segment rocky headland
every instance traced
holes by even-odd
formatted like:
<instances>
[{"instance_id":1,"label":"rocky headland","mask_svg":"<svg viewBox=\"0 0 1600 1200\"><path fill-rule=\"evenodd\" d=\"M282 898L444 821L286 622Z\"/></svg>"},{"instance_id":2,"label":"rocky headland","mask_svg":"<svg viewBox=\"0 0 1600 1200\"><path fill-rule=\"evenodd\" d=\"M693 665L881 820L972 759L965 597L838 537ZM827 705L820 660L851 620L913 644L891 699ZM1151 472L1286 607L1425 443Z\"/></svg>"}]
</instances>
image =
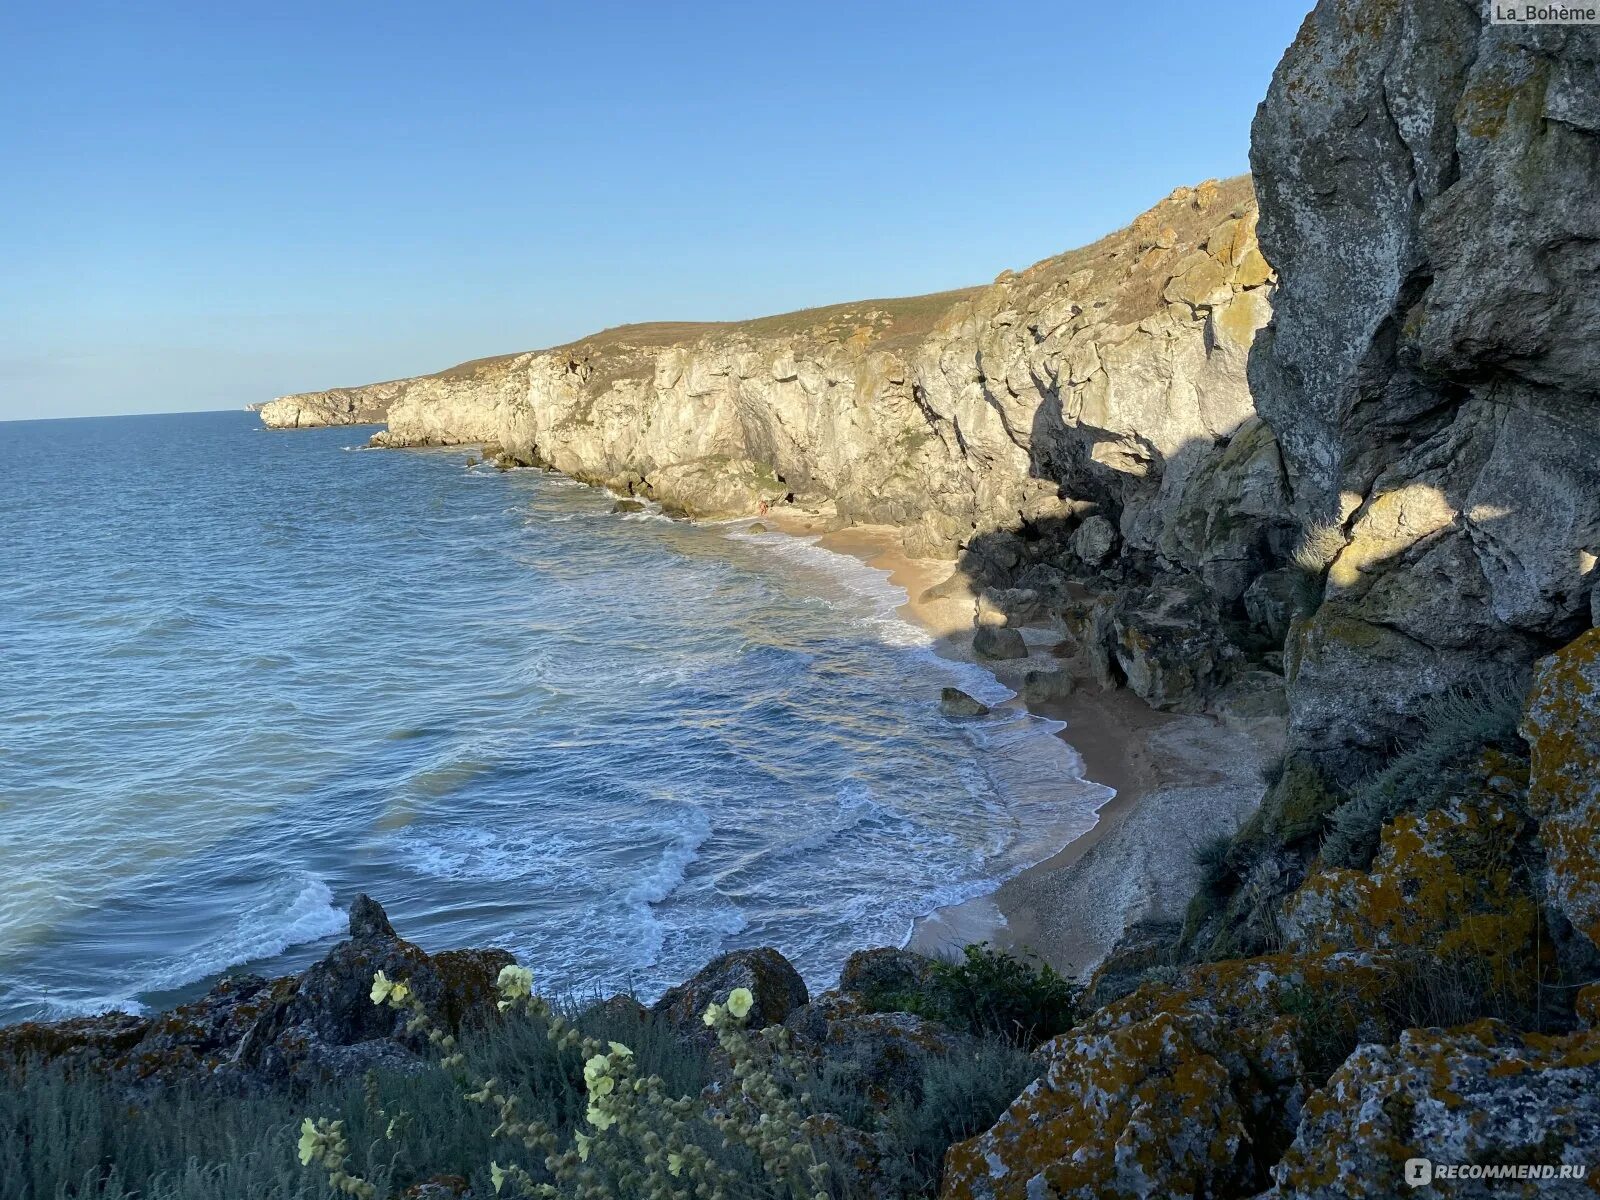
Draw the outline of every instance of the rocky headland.
<instances>
[{"instance_id":1,"label":"rocky headland","mask_svg":"<svg viewBox=\"0 0 1600 1200\"><path fill-rule=\"evenodd\" d=\"M978 657L1068 679L1018 678L1046 704L1094 687L1176 722L1282 722L1282 751L1187 866L1193 897L1122 925L1069 1027L1035 1049L1033 1081L977 1129L950 1129L936 1187L947 1200L1182 1196L1320 1198L1401 1195L1407 1158L1454 1166L1426 1195L1592 1196L1600 1152L1600 506L1600 290L1600 29L1491 23L1470 0L1320 0L1280 64L1253 126L1251 177L1182 188L1109 238L964 293L848 305L735 324L623 327L557 349L478 361L432 376L272 401L260 414L273 427L383 418L379 446L482 444L505 465L544 465L688 516L786 515L810 527L888 526L906 556L954 563L935 590L964 607L956 638ZM379 965L407 970L437 1025L497 1020L488 983L495 954L423 955L363 901L352 912L352 939L295 981L226 981L202 1002L156 1018L113 1016L0 1030L0 1055L79 1063L126 1083L221 1074L260 1085L422 1059L425 1047L355 995ZM971 1037L915 1001L931 967L900 950L853 958L837 991L813 998L775 950L727 955L662 1000L653 1017L705 1042L693 1013L747 987L760 1023L783 1026L812 1061L851 1061L866 1100L814 1111L810 1131L850 1163L834 1195L895 1195L878 1172L895 1153L883 1096L933 1087L930 1063L971 1060ZM1195 809L1178 794L1094 847L1055 880L1124 906L1133 839L1158 837L1164 812Z\"/></svg>"}]
</instances>

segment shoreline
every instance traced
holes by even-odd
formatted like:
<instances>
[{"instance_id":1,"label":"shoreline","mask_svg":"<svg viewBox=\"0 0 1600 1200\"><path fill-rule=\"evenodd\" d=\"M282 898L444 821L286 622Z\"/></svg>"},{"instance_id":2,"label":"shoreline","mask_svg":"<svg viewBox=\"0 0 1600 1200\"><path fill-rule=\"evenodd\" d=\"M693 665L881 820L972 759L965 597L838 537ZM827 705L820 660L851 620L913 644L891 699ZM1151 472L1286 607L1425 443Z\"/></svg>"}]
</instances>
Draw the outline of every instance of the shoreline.
<instances>
[{"instance_id":1,"label":"shoreline","mask_svg":"<svg viewBox=\"0 0 1600 1200\"><path fill-rule=\"evenodd\" d=\"M897 614L933 635L933 652L952 661L977 663L1018 694L1006 703L1057 724L1056 735L1078 755L1081 779L1110 788L1115 794L1096 810L1094 824L1046 858L1017 872L981 896L938 908L917 919L902 945L922 953L939 956L977 941L1036 957L1065 974L1086 977L1106 956L1121 935L1138 922L1180 921L1192 889L1194 847L1210 835L1233 831L1260 802L1259 765L1273 752L1275 739L1270 722L1226 723L1214 717L1171 714L1155 710L1130 691L1079 686L1065 699L1029 704L1021 695L1021 676L1028 670L1068 664L1032 636L1026 659L994 662L977 658L969 648L976 599L968 595L944 599L925 598L926 590L947 580L957 563L909 558L900 545L898 531L889 526L855 526L833 531L797 513L773 513L761 519L773 530L800 536L820 536L819 545L885 572L889 582L908 593Z\"/></svg>"}]
</instances>

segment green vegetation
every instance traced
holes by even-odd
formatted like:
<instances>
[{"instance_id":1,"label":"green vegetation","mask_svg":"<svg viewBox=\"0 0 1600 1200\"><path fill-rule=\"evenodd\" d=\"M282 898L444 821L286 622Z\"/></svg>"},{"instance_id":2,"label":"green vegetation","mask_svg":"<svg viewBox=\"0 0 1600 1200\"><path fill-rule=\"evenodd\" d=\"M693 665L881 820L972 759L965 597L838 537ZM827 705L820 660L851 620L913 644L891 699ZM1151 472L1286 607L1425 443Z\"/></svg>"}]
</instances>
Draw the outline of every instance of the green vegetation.
<instances>
[{"instance_id":1,"label":"green vegetation","mask_svg":"<svg viewBox=\"0 0 1600 1200\"><path fill-rule=\"evenodd\" d=\"M528 973L512 966L501 973L503 1021L456 1039L435 1028L403 982L375 977L373 997L407 1013L409 1029L432 1042L437 1062L370 1072L364 1079L298 1086L289 1091L241 1095L201 1083L135 1090L94 1072L56 1064L23 1068L0 1089L0 1192L47 1200L320 1200L339 1195L374 1200L432 1181L475 1194L558 1198L687 1195L804 1200L934 1195L947 1146L987 1127L1038 1072L1030 1057L1003 1038L978 1038L961 1054L929 1055L919 1088L874 1103L860 1075L846 1064L809 1059L783 1027L746 1031L752 996L740 987L705 1013L715 1050L627 1004L604 1005L565 1016L532 994ZM974 1020L1018 1028L1019 1014L1004 1015L1005 1001L1045 1004L1053 974L1006 969L1004 956L978 953L971 971L951 966L947 979L972 981L963 1003ZM880 1165L863 1171L862 1144Z\"/></svg>"},{"instance_id":2,"label":"green vegetation","mask_svg":"<svg viewBox=\"0 0 1600 1200\"><path fill-rule=\"evenodd\" d=\"M1350 798L1331 812L1329 832L1321 847L1322 860L1330 866L1368 867L1376 849L1382 826L1404 811L1423 812L1471 783L1475 763L1486 748L1521 752L1517 730L1524 691L1519 680L1486 677L1445 693L1427 707L1420 716L1421 732L1413 744L1353 790Z\"/></svg>"},{"instance_id":3,"label":"green vegetation","mask_svg":"<svg viewBox=\"0 0 1600 1200\"><path fill-rule=\"evenodd\" d=\"M878 1011L906 1011L938 1020L982 1037L998 1037L1025 1049L1071 1028L1080 1017L1081 988L1046 964L1034 965L1007 952L984 945L968 945L959 960L934 962L927 979L914 990L868 998L869 1006Z\"/></svg>"}]
</instances>

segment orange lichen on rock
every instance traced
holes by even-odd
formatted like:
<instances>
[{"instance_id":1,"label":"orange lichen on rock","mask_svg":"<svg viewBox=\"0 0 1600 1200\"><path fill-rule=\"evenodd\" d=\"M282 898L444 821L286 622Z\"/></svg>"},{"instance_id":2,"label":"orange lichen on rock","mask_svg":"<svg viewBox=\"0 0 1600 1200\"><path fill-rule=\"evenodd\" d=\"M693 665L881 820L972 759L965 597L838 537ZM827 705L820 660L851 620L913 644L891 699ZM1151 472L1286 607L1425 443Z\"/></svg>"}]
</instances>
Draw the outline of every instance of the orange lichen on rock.
<instances>
[{"instance_id":1,"label":"orange lichen on rock","mask_svg":"<svg viewBox=\"0 0 1600 1200\"><path fill-rule=\"evenodd\" d=\"M1294 998L1312 993L1352 1011L1380 1005L1392 978L1369 954L1277 955L1196 966L1176 985L1148 984L1097 1012L1085 1025L1053 1040L1040 1050L1049 1062L1045 1072L987 1132L951 1148L946 1158L945 1200L1028 1200L1037 1195L1090 1198L1249 1193L1262 1185L1273 1148L1287 1143L1305 1098L1308 1074L1300 1052L1310 1018L1291 1013Z\"/></svg>"},{"instance_id":2,"label":"orange lichen on rock","mask_svg":"<svg viewBox=\"0 0 1600 1200\"><path fill-rule=\"evenodd\" d=\"M1345 1200L1352 1197L1392 1197L1402 1193L1404 1161L1417 1156L1454 1164L1518 1163L1579 1166L1593 1163L1600 1152L1600 1035L1590 1030L1560 1037L1519 1034L1497 1021L1486 1020L1452 1030L1424 1029L1406 1031L1395 1046L1361 1045L1307 1105L1295 1139L1273 1171L1274 1185L1266 1195L1278 1200ZM1574 1196L1589 1194L1585 1181L1531 1180L1494 1185L1493 1195ZM1435 1179L1428 1195L1482 1196L1491 1194L1482 1179Z\"/></svg>"},{"instance_id":3,"label":"orange lichen on rock","mask_svg":"<svg viewBox=\"0 0 1600 1200\"><path fill-rule=\"evenodd\" d=\"M1459 952L1501 959L1528 951L1538 932L1538 909L1516 872L1513 850L1526 822L1509 805L1493 798L1460 800L1422 814L1402 814L1385 826L1371 873L1335 868L1313 874L1290 900L1282 924L1290 946L1312 950L1364 948L1379 950L1422 950L1442 954Z\"/></svg>"}]
</instances>

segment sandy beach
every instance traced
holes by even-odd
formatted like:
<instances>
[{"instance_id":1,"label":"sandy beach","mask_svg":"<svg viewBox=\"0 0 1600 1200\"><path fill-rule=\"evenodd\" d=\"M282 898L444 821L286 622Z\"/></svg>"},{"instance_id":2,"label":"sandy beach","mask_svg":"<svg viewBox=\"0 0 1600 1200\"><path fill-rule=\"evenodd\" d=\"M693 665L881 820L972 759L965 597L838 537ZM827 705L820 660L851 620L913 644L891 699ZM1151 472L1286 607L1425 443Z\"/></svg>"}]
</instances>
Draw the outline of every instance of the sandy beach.
<instances>
[{"instance_id":1,"label":"sandy beach","mask_svg":"<svg viewBox=\"0 0 1600 1200\"><path fill-rule=\"evenodd\" d=\"M984 941L1035 956L1064 972L1086 977L1133 924L1179 921L1199 879L1192 853L1206 838L1235 830L1261 800L1261 765L1277 751L1281 733L1275 720L1225 723L1213 717L1162 713L1127 690L1083 687L1065 699L1026 707L1063 725L1059 735L1081 756L1084 778L1113 788L1116 795L1098 810L1096 825L1048 858L1008 879L994 893L933 912L918 922L907 944L926 953L950 953L969 943ZM770 527L794 534L822 535L820 544L887 572L890 582L905 589L909 598L898 612L935 635L935 651L954 660L978 661L970 649L976 602L969 594L935 599L925 593L951 576L954 562L908 558L893 527L858 527L826 533L821 522L785 512L765 519ZM1028 628L1029 658L982 664L1017 692L1025 671L1062 666L1044 629ZM1020 694L1008 704L1025 706Z\"/></svg>"}]
</instances>

